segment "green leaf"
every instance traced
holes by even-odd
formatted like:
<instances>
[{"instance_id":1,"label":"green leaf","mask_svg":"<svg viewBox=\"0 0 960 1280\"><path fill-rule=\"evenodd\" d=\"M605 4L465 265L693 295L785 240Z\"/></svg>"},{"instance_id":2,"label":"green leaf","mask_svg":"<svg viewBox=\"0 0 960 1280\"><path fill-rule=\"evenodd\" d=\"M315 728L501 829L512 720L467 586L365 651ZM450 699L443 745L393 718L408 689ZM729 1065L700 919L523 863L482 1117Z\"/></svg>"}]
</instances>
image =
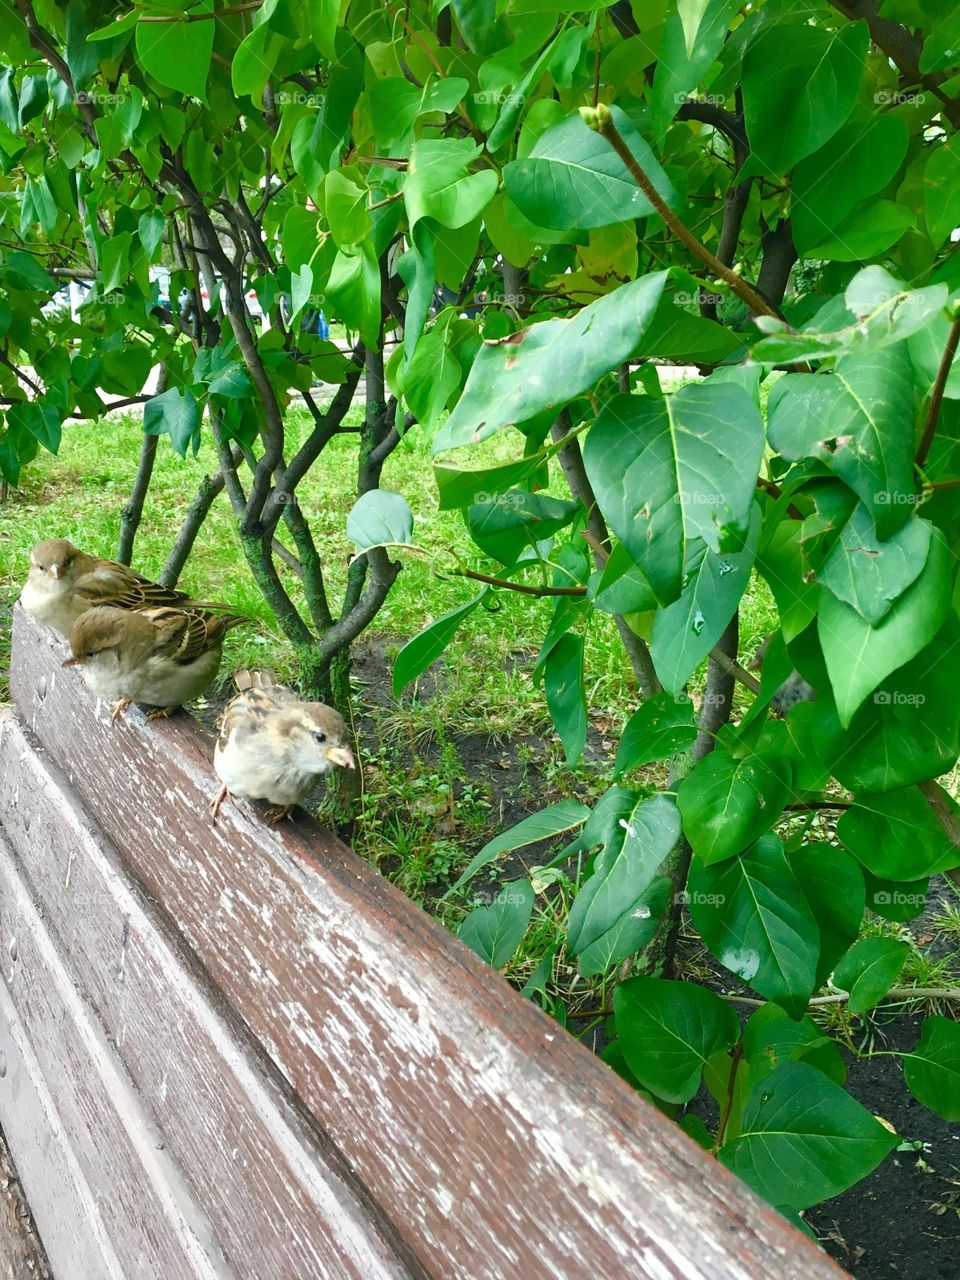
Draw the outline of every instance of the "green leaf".
<instances>
[{"instance_id":1,"label":"green leaf","mask_svg":"<svg viewBox=\"0 0 960 1280\"><path fill-rule=\"evenodd\" d=\"M854 713L868 695L891 673L908 662L930 642L942 625L950 607L951 577L951 556L941 531L933 528L927 561L919 577L904 593L879 625L872 627L854 608L827 592L823 594L818 622L819 636L841 724L849 727Z\"/></svg>"},{"instance_id":2,"label":"green leaf","mask_svg":"<svg viewBox=\"0 0 960 1280\"><path fill-rule=\"evenodd\" d=\"M7 422L10 429L21 429L27 432L49 451L56 454L59 449L63 416L55 405L38 401L16 402L7 411Z\"/></svg>"},{"instance_id":3,"label":"green leaf","mask_svg":"<svg viewBox=\"0 0 960 1280\"><path fill-rule=\"evenodd\" d=\"M378 488L361 495L347 517L347 535L361 551L380 546L411 544L413 537L413 514L406 499L401 495L385 489Z\"/></svg>"},{"instance_id":4,"label":"green leaf","mask_svg":"<svg viewBox=\"0 0 960 1280\"><path fill-rule=\"evenodd\" d=\"M657 602L650 584L623 544L618 542L614 547L601 574L592 582L593 602L598 608L616 615L627 615L655 609Z\"/></svg>"},{"instance_id":5,"label":"green leaf","mask_svg":"<svg viewBox=\"0 0 960 1280\"><path fill-rule=\"evenodd\" d=\"M924 213L926 225L932 242L936 246L941 245L960 222L960 139L954 136L937 143L928 160L924 172Z\"/></svg>"},{"instance_id":6,"label":"green leaf","mask_svg":"<svg viewBox=\"0 0 960 1280\"><path fill-rule=\"evenodd\" d=\"M503 176L506 192L525 218L537 226L564 231L572 228L591 229L648 216L654 209L612 146L598 133L588 127L577 113L551 128L539 138L530 154L505 166ZM669 207L676 202L672 186L645 139L622 110L614 105L611 109L614 122L632 154L661 198Z\"/></svg>"},{"instance_id":7,"label":"green leaf","mask_svg":"<svg viewBox=\"0 0 960 1280\"><path fill-rule=\"evenodd\" d=\"M458 27L469 49L475 54L488 55L505 46L510 41L510 34L503 17L498 16L496 0L451 0L451 7L456 17Z\"/></svg>"},{"instance_id":8,"label":"green leaf","mask_svg":"<svg viewBox=\"0 0 960 1280\"><path fill-rule=\"evenodd\" d=\"M747 48L743 62L742 83L744 119L752 156L742 172L782 175L829 140L843 124L852 111L865 66L870 39L866 22L843 23L835 33L821 25L781 21L761 26Z\"/></svg>"},{"instance_id":9,"label":"green leaf","mask_svg":"<svg viewBox=\"0 0 960 1280\"><path fill-rule=\"evenodd\" d=\"M851 117L822 148L797 164L792 177L791 228L796 248L804 257L817 244L837 235L847 216L861 201L883 189L890 181L904 160L908 143L908 130L904 119L896 114L856 109ZM865 269L881 271L879 266Z\"/></svg>"},{"instance_id":10,"label":"green leaf","mask_svg":"<svg viewBox=\"0 0 960 1280\"><path fill-rule=\"evenodd\" d=\"M930 548L932 525L924 519L910 519L888 540L879 542L872 516L863 505L858 505L818 575L819 582L839 600L849 604L872 627L876 627L923 570Z\"/></svg>"},{"instance_id":11,"label":"green leaf","mask_svg":"<svg viewBox=\"0 0 960 1280\"><path fill-rule=\"evenodd\" d=\"M837 987L849 993L848 1009L855 1013L865 1012L874 1007L887 993L897 980L910 953L910 947L904 942L888 937L879 936L861 940L849 949L834 971L834 982Z\"/></svg>"},{"instance_id":12,"label":"green leaf","mask_svg":"<svg viewBox=\"0 0 960 1280\"><path fill-rule=\"evenodd\" d=\"M890 248L903 236L904 232L916 224L916 215L908 209L889 200L877 199L853 210L838 226L833 236L813 246L808 252L807 257L840 262L859 262L879 254Z\"/></svg>"},{"instance_id":13,"label":"green leaf","mask_svg":"<svg viewBox=\"0 0 960 1280\"><path fill-rule=\"evenodd\" d=\"M585 848L599 842L604 846L596 857L592 873L580 889L570 911L568 922L568 949L577 956L615 933L622 942L626 925L644 930L653 910L645 899L654 884L660 867L679 837L679 819L674 802L664 794L646 798L618 787L612 787L601 799L581 835L581 843ZM619 958L633 953L628 947Z\"/></svg>"},{"instance_id":14,"label":"green leaf","mask_svg":"<svg viewBox=\"0 0 960 1280\"><path fill-rule=\"evenodd\" d=\"M459 228L479 217L498 188L497 175L489 169L470 174L470 165L480 156L481 148L467 139L420 139L412 146L404 189L404 198L411 230L421 218L430 217L444 227Z\"/></svg>"},{"instance_id":15,"label":"green leaf","mask_svg":"<svg viewBox=\"0 0 960 1280\"><path fill-rule=\"evenodd\" d=\"M675 756L688 749L696 739L697 731L693 717L693 704L685 694L675 695L665 691L646 699L628 721L623 731L617 753L615 770L617 774L650 762Z\"/></svg>"},{"instance_id":16,"label":"green leaf","mask_svg":"<svg viewBox=\"0 0 960 1280\"><path fill-rule=\"evenodd\" d=\"M926 1018L922 1025L921 1037L915 1052L904 1057L904 1075L908 1087L917 1100L947 1120L960 1122L960 1023L941 1016Z\"/></svg>"},{"instance_id":17,"label":"green leaf","mask_svg":"<svg viewBox=\"0 0 960 1280\"><path fill-rule=\"evenodd\" d=\"M569 832L582 826L590 814L590 810L576 799L569 797L553 804L526 818L486 843L470 862L448 892L452 894L461 888L483 867L496 860L503 854Z\"/></svg>"},{"instance_id":18,"label":"green leaf","mask_svg":"<svg viewBox=\"0 0 960 1280\"><path fill-rule=\"evenodd\" d=\"M666 274L662 272L642 277L584 307L571 319L552 319L536 323L505 338L484 343L473 364L462 397L434 440L433 454L483 440L505 426L528 421L548 409L559 408L590 387L639 348L664 286Z\"/></svg>"},{"instance_id":19,"label":"green leaf","mask_svg":"<svg viewBox=\"0 0 960 1280\"><path fill-rule=\"evenodd\" d=\"M440 655L450 642L461 623L481 602L487 594L486 590L472 600L438 618L404 645L395 659L392 682L393 693L397 698L405 686L424 672Z\"/></svg>"},{"instance_id":20,"label":"green leaf","mask_svg":"<svg viewBox=\"0 0 960 1280\"><path fill-rule=\"evenodd\" d=\"M792 771L789 762L773 752L766 754L755 752L738 760L719 747L698 763L681 783L677 795L684 831L697 857L706 865L732 857L757 841L779 818L790 797Z\"/></svg>"},{"instance_id":21,"label":"green leaf","mask_svg":"<svg viewBox=\"0 0 960 1280\"><path fill-rule=\"evenodd\" d=\"M324 186L324 210L331 233L338 246L357 243L370 236L371 220L367 208L368 189L356 182L345 169L335 169L326 175Z\"/></svg>"},{"instance_id":22,"label":"green leaf","mask_svg":"<svg viewBox=\"0 0 960 1280\"><path fill-rule=\"evenodd\" d=\"M476 908L460 923L457 936L483 960L496 969L505 967L513 957L530 921L534 902L534 892L528 880L517 880L504 885L492 904Z\"/></svg>"},{"instance_id":23,"label":"green leaf","mask_svg":"<svg viewBox=\"0 0 960 1280\"><path fill-rule=\"evenodd\" d=\"M730 22L737 9L735 0L682 0L677 5L668 7L662 42L654 76L651 115L653 133L659 143L675 116L684 96L697 86L722 49Z\"/></svg>"},{"instance_id":24,"label":"green leaf","mask_svg":"<svg viewBox=\"0 0 960 1280\"><path fill-rule=\"evenodd\" d=\"M552 721L560 736L565 752L565 765L572 766L579 759L586 741L587 727L587 714L583 670L584 641L582 636L567 632L548 653L544 669L544 683L548 710Z\"/></svg>"},{"instance_id":25,"label":"green leaf","mask_svg":"<svg viewBox=\"0 0 960 1280\"><path fill-rule=\"evenodd\" d=\"M359 332L361 339L369 345L377 343L381 318L381 284L378 262L369 239L357 245L346 245L338 251L325 288L325 300L331 310L348 327Z\"/></svg>"},{"instance_id":26,"label":"green leaf","mask_svg":"<svg viewBox=\"0 0 960 1280\"><path fill-rule=\"evenodd\" d=\"M461 384L461 367L451 347L449 326L437 326L421 337L408 366L403 373L403 395L410 410L427 431L432 431L443 413L450 398ZM441 510L443 506L444 495L441 490Z\"/></svg>"},{"instance_id":27,"label":"green leaf","mask_svg":"<svg viewBox=\"0 0 960 1280\"><path fill-rule=\"evenodd\" d=\"M490 500L494 494L501 493L518 485L543 467L543 459L538 455L487 469L465 470L438 463L434 463L434 474L439 496L439 510L448 510L483 504Z\"/></svg>"},{"instance_id":28,"label":"green leaf","mask_svg":"<svg viewBox=\"0 0 960 1280\"><path fill-rule=\"evenodd\" d=\"M216 24L215 20L188 21L175 18L168 22L138 21L136 29L136 49L138 61L145 71L165 86L178 90L188 96L206 100L206 82L211 60ZM213 12L213 0L199 0L188 10L191 15Z\"/></svg>"},{"instance_id":29,"label":"green leaf","mask_svg":"<svg viewBox=\"0 0 960 1280\"><path fill-rule=\"evenodd\" d=\"M773 834L762 836L746 854L710 867L695 859L688 880L689 909L693 923L713 955L727 968L768 999L775 1001L796 1019L803 1014L814 988L819 948L818 927L785 856L781 841Z\"/></svg>"},{"instance_id":30,"label":"green leaf","mask_svg":"<svg viewBox=\"0 0 960 1280\"><path fill-rule=\"evenodd\" d=\"M140 215L138 222L138 235L148 262L152 262L162 239L165 223L164 215L158 210L154 209Z\"/></svg>"},{"instance_id":31,"label":"green leaf","mask_svg":"<svg viewBox=\"0 0 960 1280\"><path fill-rule=\"evenodd\" d=\"M584 448L584 463L601 512L650 582L661 603L668 604L680 596L687 547L698 537L715 553L739 552L749 529L756 482L763 451L763 427L758 410L744 390L734 384L705 382L685 385L669 397L617 395L605 405L589 433Z\"/></svg>"},{"instance_id":32,"label":"green leaf","mask_svg":"<svg viewBox=\"0 0 960 1280\"><path fill-rule=\"evenodd\" d=\"M524 551L546 539L571 522L579 509L576 503L518 489L503 493L485 494L483 502L474 503L468 510L466 517L471 536L482 551L506 565L514 565Z\"/></svg>"},{"instance_id":33,"label":"green leaf","mask_svg":"<svg viewBox=\"0 0 960 1280\"><path fill-rule=\"evenodd\" d=\"M741 1133L719 1149L718 1160L770 1203L801 1209L841 1193L869 1174L900 1141L842 1089L809 1064L787 1061L757 1083L743 1111Z\"/></svg>"},{"instance_id":34,"label":"green leaf","mask_svg":"<svg viewBox=\"0 0 960 1280\"><path fill-rule=\"evenodd\" d=\"M679 599L654 614L651 653L657 675L666 690L678 694L702 660L708 655L722 635L734 614L749 580L754 563L761 522L759 507L754 503L751 531L742 550L720 555L701 546L692 553L685 567L685 582Z\"/></svg>"},{"instance_id":35,"label":"green leaf","mask_svg":"<svg viewBox=\"0 0 960 1280\"><path fill-rule=\"evenodd\" d=\"M400 77L389 77L374 81L368 92L371 114L376 138L384 154L397 155L407 154L414 124L422 115L435 112L447 114L455 111L469 89L469 81L456 77L437 79L430 76L421 88Z\"/></svg>"},{"instance_id":36,"label":"green leaf","mask_svg":"<svg viewBox=\"0 0 960 1280\"><path fill-rule=\"evenodd\" d=\"M739 1023L732 1007L706 988L694 984L666 980L654 977L634 977L618 985L613 993L618 1036L627 1064L640 1083L658 1097L670 1102L681 1103L689 1101L698 1092L703 1066L712 1055L732 1046L739 1037Z\"/></svg>"},{"instance_id":37,"label":"green leaf","mask_svg":"<svg viewBox=\"0 0 960 1280\"><path fill-rule=\"evenodd\" d=\"M840 1049L810 1017L804 1017L796 1021L777 1005L771 1003L760 1008L748 1019L743 1031L744 1056L748 1064L748 1082L751 1088L786 1061L802 1060L821 1071L837 1084L842 1085L846 1078L846 1068Z\"/></svg>"},{"instance_id":38,"label":"green leaf","mask_svg":"<svg viewBox=\"0 0 960 1280\"><path fill-rule=\"evenodd\" d=\"M958 856L922 792L915 786L873 795L859 795L855 804L845 810L837 823L836 834L847 849L872 873L882 878L897 881L918 880L958 865ZM942 801L955 810L955 805L944 792Z\"/></svg>"},{"instance_id":39,"label":"green leaf","mask_svg":"<svg viewBox=\"0 0 960 1280\"><path fill-rule=\"evenodd\" d=\"M792 462L811 456L825 464L857 494L873 516L880 539L887 539L908 519L915 500L913 473L913 431L903 427L914 422L915 398L910 360L905 345L895 345L881 352L841 357L831 374L795 374L779 380L770 393L768 434L771 447Z\"/></svg>"},{"instance_id":40,"label":"green leaf","mask_svg":"<svg viewBox=\"0 0 960 1280\"><path fill-rule=\"evenodd\" d=\"M919 332L941 313L946 303L948 294L947 285L933 285L917 290L908 290L882 267L874 265L859 271L846 288L842 318L846 322L842 328L824 332L822 318L829 309L831 318L835 312L835 299L800 332L778 332L765 337L751 349L750 358L766 364L794 363L831 356L882 350Z\"/></svg>"},{"instance_id":41,"label":"green leaf","mask_svg":"<svg viewBox=\"0 0 960 1280\"><path fill-rule=\"evenodd\" d=\"M180 457L185 457L188 448L192 446L195 456L199 449L200 435L200 412L196 400L189 391L174 387L154 396L144 404L143 418L145 435L167 434L174 450Z\"/></svg>"},{"instance_id":42,"label":"green leaf","mask_svg":"<svg viewBox=\"0 0 960 1280\"><path fill-rule=\"evenodd\" d=\"M835 845L822 842L811 842L787 851L788 862L815 919L820 933L820 949L814 988L819 988L832 971L836 963L858 937L865 909L865 893L864 876L856 860Z\"/></svg>"}]
</instances>

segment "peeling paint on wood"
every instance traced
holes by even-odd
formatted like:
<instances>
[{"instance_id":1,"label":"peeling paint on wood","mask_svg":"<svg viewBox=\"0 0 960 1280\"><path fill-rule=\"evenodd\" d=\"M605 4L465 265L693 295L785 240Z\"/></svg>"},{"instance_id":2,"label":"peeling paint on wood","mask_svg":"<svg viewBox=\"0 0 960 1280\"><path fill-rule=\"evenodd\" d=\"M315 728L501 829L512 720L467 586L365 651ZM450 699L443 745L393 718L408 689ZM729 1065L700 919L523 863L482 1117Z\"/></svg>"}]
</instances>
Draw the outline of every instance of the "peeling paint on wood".
<instances>
[{"instance_id":1,"label":"peeling paint on wood","mask_svg":"<svg viewBox=\"0 0 960 1280\"><path fill-rule=\"evenodd\" d=\"M189 1085L174 1063L202 1043L189 1019L192 995L214 985L224 999L223 1018L241 1018L303 1108L312 1114L327 1149L355 1179L354 1191L409 1265L432 1276L492 1280L517 1276L668 1280L829 1279L843 1273L563 1031L337 841L305 817L273 832L245 805L230 806L211 829L205 808L216 789L210 737L186 715L147 724L135 711L116 729L73 672L59 670L64 647L16 609L12 688L26 722L82 795L85 806L124 859L109 895L118 922L107 943L91 938L85 911L62 890L90 895L92 858L75 847L48 849L49 873L31 865L61 945L74 959L81 983L150 1103L183 1167L188 1166L177 1117L196 1116ZM57 803L30 776L28 739L8 718L0 742L4 762L3 805L16 807L19 843L29 849L32 830ZM164 991L164 978L172 994L166 1033L179 1048L163 1064L151 1059L129 990ZM178 939L154 932L128 877L137 880ZM242 1127L225 1149L237 1171L237 1188L248 1177ZM191 1166L193 1194L212 1216L203 1169ZM122 980L116 975L124 911L131 917ZM262 1206L261 1220L277 1221L282 1208L272 1200ZM110 859L105 851L96 894L106 892ZM229 1076L223 1042L204 1061L225 1055L217 1079ZM289 1276L354 1274L289 1268ZM102 944L109 963L97 968Z\"/></svg>"}]
</instances>

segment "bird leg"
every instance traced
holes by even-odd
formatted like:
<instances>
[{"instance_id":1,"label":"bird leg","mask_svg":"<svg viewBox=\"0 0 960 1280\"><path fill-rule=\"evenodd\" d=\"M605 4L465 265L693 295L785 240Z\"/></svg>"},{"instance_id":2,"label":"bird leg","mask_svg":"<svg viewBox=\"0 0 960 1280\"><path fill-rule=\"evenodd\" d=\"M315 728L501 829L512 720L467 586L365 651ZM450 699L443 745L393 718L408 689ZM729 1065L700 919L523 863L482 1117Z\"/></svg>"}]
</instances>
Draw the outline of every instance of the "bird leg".
<instances>
[{"instance_id":1,"label":"bird leg","mask_svg":"<svg viewBox=\"0 0 960 1280\"><path fill-rule=\"evenodd\" d=\"M115 725L126 709L131 703L131 699L127 698L123 698L114 707L111 717L111 723Z\"/></svg>"},{"instance_id":2,"label":"bird leg","mask_svg":"<svg viewBox=\"0 0 960 1280\"><path fill-rule=\"evenodd\" d=\"M287 805L285 806L270 806L266 812L266 820L268 824L274 827L278 827L289 815L294 805Z\"/></svg>"},{"instance_id":3,"label":"bird leg","mask_svg":"<svg viewBox=\"0 0 960 1280\"><path fill-rule=\"evenodd\" d=\"M224 800L229 797L229 792L225 783L220 789L213 801L210 809L211 825L215 825L217 816Z\"/></svg>"},{"instance_id":4,"label":"bird leg","mask_svg":"<svg viewBox=\"0 0 960 1280\"><path fill-rule=\"evenodd\" d=\"M150 709L146 714L146 719L149 721L161 718L166 718L172 715L178 708L175 706L168 706L166 707L155 707Z\"/></svg>"}]
</instances>

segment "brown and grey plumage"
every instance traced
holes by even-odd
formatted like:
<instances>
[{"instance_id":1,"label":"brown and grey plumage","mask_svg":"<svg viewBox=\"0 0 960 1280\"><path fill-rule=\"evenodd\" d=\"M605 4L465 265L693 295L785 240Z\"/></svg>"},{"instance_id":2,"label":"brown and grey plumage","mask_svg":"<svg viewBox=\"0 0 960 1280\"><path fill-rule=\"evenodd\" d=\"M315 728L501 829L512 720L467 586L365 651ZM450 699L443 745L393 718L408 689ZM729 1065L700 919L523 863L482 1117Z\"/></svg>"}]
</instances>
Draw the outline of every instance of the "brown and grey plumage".
<instances>
[{"instance_id":1,"label":"brown and grey plumage","mask_svg":"<svg viewBox=\"0 0 960 1280\"><path fill-rule=\"evenodd\" d=\"M266 801L277 808L276 819L284 817L291 807L305 798L320 776L336 766L355 768L348 727L338 712L325 704L303 700L294 690L274 682L271 673L241 671L234 676L241 690L224 709L214 760L214 768L223 785L210 809L214 820L226 796Z\"/></svg>"},{"instance_id":2,"label":"brown and grey plumage","mask_svg":"<svg viewBox=\"0 0 960 1280\"><path fill-rule=\"evenodd\" d=\"M248 620L233 614L215 615L198 608L162 607L131 611L111 606L97 606L84 612L71 627L70 638L72 656L63 666L80 666L85 682L97 696L116 703L113 714L114 722L130 702L148 703L158 709L150 715L165 714L200 695L214 679L220 663L224 637L229 629Z\"/></svg>"},{"instance_id":3,"label":"brown and grey plumage","mask_svg":"<svg viewBox=\"0 0 960 1280\"><path fill-rule=\"evenodd\" d=\"M184 592L160 586L121 563L92 556L80 550L66 539L49 539L37 543L31 550L28 578L19 599L27 613L40 622L68 637L74 622L89 608L104 605L131 610L174 605L200 605Z\"/></svg>"}]
</instances>

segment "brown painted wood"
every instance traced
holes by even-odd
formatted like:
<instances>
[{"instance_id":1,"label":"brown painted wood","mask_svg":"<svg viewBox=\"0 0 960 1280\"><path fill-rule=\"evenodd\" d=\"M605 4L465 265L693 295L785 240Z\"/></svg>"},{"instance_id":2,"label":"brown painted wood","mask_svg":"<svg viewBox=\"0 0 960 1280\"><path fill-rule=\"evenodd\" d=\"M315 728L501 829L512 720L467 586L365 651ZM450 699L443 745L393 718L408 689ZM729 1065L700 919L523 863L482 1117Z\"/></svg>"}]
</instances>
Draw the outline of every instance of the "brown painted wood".
<instances>
[{"instance_id":1,"label":"brown painted wood","mask_svg":"<svg viewBox=\"0 0 960 1280\"><path fill-rule=\"evenodd\" d=\"M136 712L115 729L74 672L59 669L64 646L16 611L12 689L26 720L86 799L87 805L150 895L158 901L214 982L247 1024L431 1275L497 1279L508 1276L618 1277L822 1280L844 1274L596 1059L336 840L305 818L277 832L265 828L254 810L230 805L212 830L205 809L215 789L209 736L187 716L149 724Z\"/></svg>"},{"instance_id":2,"label":"brown painted wood","mask_svg":"<svg viewBox=\"0 0 960 1280\"><path fill-rule=\"evenodd\" d=\"M336 1275L344 1280L386 1280L416 1273L381 1222L382 1216L330 1146L299 1113L253 1047L215 1007L215 994L135 885L124 876L117 855L83 809L58 768L32 744L17 717L7 713L0 724L0 809L12 844L49 928L57 935L76 981L105 1029L208 1218L237 1275L252 1280L286 1280L290 1276ZM29 807L15 801L24 794L35 798Z\"/></svg>"},{"instance_id":3,"label":"brown painted wood","mask_svg":"<svg viewBox=\"0 0 960 1280\"><path fill-rule=\"evenodd\" d=\"M63 957L21 879L9 845L0 843L0 937L4 938L0 1013L15 1042L12 1065L0 1084L0 1122L11 1137L17 1125L24 1074L28 1075L43 1112L35 1128L33 1153L19 1140L12 1146L42 1238L58 1277L142 1277L146 1280L234 1280L235 1275L222 1256L211 1229L175 1165L100 1026L75 987ZM57 1221L62 1209L51 1141L58 1143L70 1169L66 1229ZM86 1237L85 1271L77 1266L76 1228Z\"/></svg>"}]
</instances>

